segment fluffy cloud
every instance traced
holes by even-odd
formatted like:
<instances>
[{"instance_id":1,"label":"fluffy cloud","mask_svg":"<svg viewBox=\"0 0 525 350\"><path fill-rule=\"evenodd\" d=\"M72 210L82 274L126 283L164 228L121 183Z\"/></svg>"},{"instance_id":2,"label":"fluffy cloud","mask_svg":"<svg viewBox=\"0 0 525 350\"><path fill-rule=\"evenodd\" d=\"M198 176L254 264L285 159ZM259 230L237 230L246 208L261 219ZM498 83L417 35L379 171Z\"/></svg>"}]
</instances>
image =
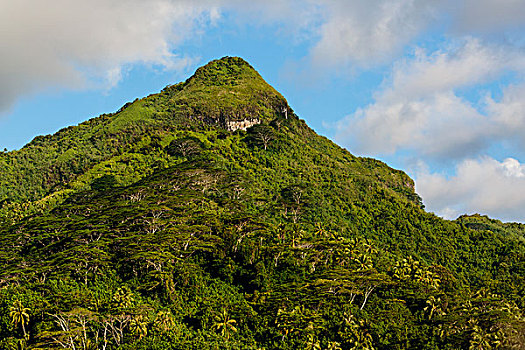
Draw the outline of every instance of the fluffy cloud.
<instances>
[{"instance_id":1,"label":"fluffy cloud","mask_svg":"<svg viewBox=\"0 0 525 350\"><path fill-rule=\"evenodd\" d=\"M88 1L74 0L35 1L30 0L0 1L0 31L2 35L0 75L0 110L5 109L19 96L49 86L59 86L71 88L84 87L95 82L103 82L106 86L116 83L120 77L121 69L128 64L141 63L160 65L167 68L181 68L188 64L188 58L180 57L173 53L172 49L190 35L200 25L210 21L217 17L217 8L209 4L205 6L196 5L190 1L151 0L146 2L138 0L117 1L95 0Z\"/></svg>"},{"instance_id":2,"label":"fluffy cloud","mask_svg":"<svg viewBox=\"0 0 525 350\"><path fill-rule=\"evenodd\" d=\"M338 139L352 149L367 154L398 154L402 152L412 160L423 160L430 165L453 166L452 172L432 173L425 167L415 172L417 191L423 198L427 208L446 218L453 219L462 214L478 212L505 220L524 222L523 209L525 202L525 165L513 158L508 158L501 162L484 154L509 152L517 156L524 156L525 136L525 83L522 76L525 71L525 53L516 47L484 43L479 39L469 37L429 54L417 49L413 57L397 62L393 67L391 77L384 81L382 89L376 93L374 102L350 115L338 124ZM481 85L488 87L498 85L497 98L488 93L476 100L468 99L461 93ZM514 84L507 85L502 77L510 77Z\"/></svg>"},{"instance_id":3,"label":"fluffy cloud","mask_svg":"<svg viewBox=\"0 0 525 350\"><path fill-rule=\"evenodd\" d=\"M428 55L419 49L412 59L402 61L394 66L391 79L384 83L384 89L377 93L374 103L358 110L343 120L338 125L337 139L359 152L369 154L391 154L401 150L408 150L415 156L424 158L459 159L478 155L493 143L508 138L509 134L516 134L516 130L525 130L525 106L519 98L521 90L508 89L500 101L488 98L480 103L473 103L458 95L457 90L496 80L504 73L512 72L516 74L525 71L525 55L516 49L494 45L482 45L478 39L468 38L444 50L440 50Z\"/></svg>"},{"instance_id":4,"label":"fluffy cloud","mask_svg":"<svg viewBox=\"0 0 525 350\"><path fill-rule=\"evenodd\" d=\"M525 150L525 102L524 98L525 94L525 83L517 85L512 85L508 86L504 89L502 98L497 102L491 97L487 97L486 102L486 109L488 114L493 116L496 126L493 132L500 139L515 143L518 149Z\"/></svg>"},{"instance_id":5,"label":"fluffy cloud","mask_svg":"<svg viewBox=\"0 0 525 350\"><path fill-rule=\"evenodd\" d=\"M347 0L343 1L327 1L324 8L326 21L320 28L320 40L312 49L313 60L320 64L336 64L355 63L366 66L371 64L388 60L395 54L399 53L406 44L416 37L427 27L430 20L435 14L435 6L440 1L428 0L424 1L410 0L400 0L396 1L384 0L365 1L355 0Z\"/></svg>"},{"instance_id":6,"label":"fluffy cloud","mask_svg":"<svg viewBox=\"0 0 525 350\"><path fill-rule=\"evenodd\" d=\"M374 0L369 1L353 0L270 0L264 1L218 0L214 3L241 15L251 14L251 23L289 23L282 35L287 35L291 32L306 31L309 37L314 38L310 54L311 58L316 65L333 67L343 65L350 65L368 68L391 61L400 55L406 47L432 30L439 28L452 38L475 34L485 38L492 38L503 31L507 34L514 29L525 27L525 2L518 0Z\"/></svg>"},{"instance_id":7,"label":"fluffy cloud","mask_svg":"<svg viewBox=\"0 0 525 350\"><path fill-rule=\"evenodd\" d=\"M400 61L394 67L391 88L386 91L387 98L391 94L395 98L400 95L405 98L424 97L432 94L470 86L492 80L498 77L501 73L509 70L518 71L525 69L525 55L519 50L505 46L484 44L479 39L470 37L453 41L443 49L428 54L423 50L417 48L413 59Z\"/></svg>"},{"instance_id":8,"label":"fluffy cloud","mask_svg":"<svg viewBox=\"0 0 525 350\"><path fill-rule=\"evenodd\" d=\"M525 165L514 158L508 158L501 162L489 157L484 157L479 159L468 159L461 162L457 167L455 175L448 178L443 174L430 173L426 170L419 171L416 178L416 189L423 198L428 210L450 219L454 219L459 215L466 213L481 213L504 220L525 222L523 211L525 204Z\"/></svg>"},{"instance_id":9,"label":"fluffy cloud","mask_svg":"<svg viewBox=\"0 0 525 350\"><path fill-rule=\"evenodd\" d=\"M394 0L375 0L371 1L349 0L333 0L329 1L316 1L323 9L324 21L319 29L319 40L312 49L312 56L315 62L323 64L350 64L368 67L375 64L388 62L401 53L404 48L430 30L440 27L452 37L476 34L484 38L499 36L505 32L507 41L517 29L525 27L525 2L518 0Z\"/></svg>"},{"instance_id":10,"label":"fluffy cloud","mask_svg":"<svg viewBox=\"0 0 525 350\"><path fill-rule=\"evenodd\" d=\"M426 158L430 157L442 159L451 157L455 159L474 154L487 146L487 134L490 129L489 121L463 100L451 93L442 93L420 100L409 100L391 101L387 103L381 101L364 109L358 110L350 119L345 121L337 137L342 143L354 145L351 149L366 154L392 154L400 150L408 150L420 157Z\"/></svg>"},{"instance_id":11,"label":"fluffy cloud","mask_svg":"<svg viewBox=\"0 0 525 350\"><path fill-rule=\"evenodd\" d=\"M182 69L190 65L195 59L176 52L181 43L200 35L205 35L207 30L219 22L223 12L235 12L238 24L280 23L284 34L292 36L308 36L320 17L319 6L315 0L300 1L296 0L281 1L276 0L247 2L242 0L152 0L148 1L134 0L59 0L43 1L25 0L9 1L1 0L0 5L0 31L2 35L0 75L0 112L7 110L19 97L51 87L58 87L78 89L93 86L106 88L115 85L121 79L122 71L134 64L150 64L166 69Z\"/></svg>"},{"instance_id":12,"label":"fluffy cloud","mask_svg":"<svg viewBox=\"0 0 525 350\"><path fill-rule=\"evenodd\" d=\"M138 63L158 65L168 69L184 68L191 63L191 58L176 54L178 45L197 34L205 34L209 24L220 21L222 12L231 12L240 23L260 24L275 23L280 35L311 39L311 58L320 66L354 65L369 67L379 62L388 62L408 45L447 16L456 32L462 33L481 28L486 31L525 24L523 2L514 0L491 1L411 0L376 0L365 2L358 0L275 0L246 2L241 0L153 0L149 1L131 0L94 0L90 1L70 0L36 1L32 0L0 1L0 30L2 34L0 77L0 111L5 110L20 96L51 86L71 88L83 88L95 82L109 86L118 82L123 68Z\"/></svg>"}]
</instances>

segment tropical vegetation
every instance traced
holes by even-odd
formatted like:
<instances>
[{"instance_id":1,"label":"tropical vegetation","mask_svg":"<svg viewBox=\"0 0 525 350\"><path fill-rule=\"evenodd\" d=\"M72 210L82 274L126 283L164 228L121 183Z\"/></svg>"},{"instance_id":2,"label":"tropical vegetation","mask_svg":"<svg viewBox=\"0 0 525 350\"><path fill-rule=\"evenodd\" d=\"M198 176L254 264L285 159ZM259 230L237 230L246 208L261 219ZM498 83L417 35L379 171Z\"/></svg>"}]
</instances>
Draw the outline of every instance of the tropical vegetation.
<instances>
[{"instance_id":1,"label":"tropical vegetation","mask_svg":"<svg viewBox=\"0 0 525 350\"><path fill-rule=\"evenodd\" d=\"M0 349L487 349L525 349L525 225L504 223L479 215L463 216L451 222L426 212L409 176L375 159L356 157L313 131L294 112L282 95L268 85L250 65L240 58L228 57L208 63L185 82L166 87L163 91L127 104L116 113L104 115L47 136L39 136L20 150L0 154Z\"/></svg>"}]
</instances>

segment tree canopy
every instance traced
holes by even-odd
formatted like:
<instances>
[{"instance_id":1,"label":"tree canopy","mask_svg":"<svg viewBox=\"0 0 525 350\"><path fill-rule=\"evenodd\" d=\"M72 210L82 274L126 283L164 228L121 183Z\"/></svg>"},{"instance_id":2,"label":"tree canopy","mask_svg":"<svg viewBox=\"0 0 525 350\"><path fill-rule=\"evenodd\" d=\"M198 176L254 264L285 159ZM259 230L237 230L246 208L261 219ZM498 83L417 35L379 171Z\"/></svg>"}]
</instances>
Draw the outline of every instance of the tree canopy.
<instances>
[{"instance_id":1,"label":"tree canopy","mask_svg":"<svg viewBox=\"0 0 525 350\"><path fill-rule=\"evenodd\" d=\"M115 114L104 115L49 136L39 137L19 151L0 154L0 264L0 348L155 349L524 349L525 265L524 224L506 224L476 214L448 222L424 210L409 176L375 159L356 157L313 131L295 115L282 96L269 86L247 63L238 58L224 58L199 69L192 78L125 106ZM260 123L246 130L229 131L224 121L250 118Z\"/></svg>"}]
</instances>

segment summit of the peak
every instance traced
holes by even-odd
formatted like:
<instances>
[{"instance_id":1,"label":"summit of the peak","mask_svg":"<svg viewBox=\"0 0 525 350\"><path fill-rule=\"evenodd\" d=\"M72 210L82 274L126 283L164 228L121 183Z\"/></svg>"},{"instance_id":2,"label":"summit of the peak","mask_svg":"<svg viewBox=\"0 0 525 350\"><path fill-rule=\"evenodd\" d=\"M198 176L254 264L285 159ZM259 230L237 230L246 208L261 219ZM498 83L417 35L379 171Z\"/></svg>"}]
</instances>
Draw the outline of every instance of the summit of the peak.
<instances>
[{"instance_id":1,"label":"summit of the peak","mask_svg":"<svg viewBox=\"0 0 525 350\"><path fill-rule=\"evenodd\" d=\"M268 85L256 70L245 60L239 57L233 57L227 56L220 59L214 60L197 69L194 75L188 79L187 84L193 84L220 85L224 86L231 85L237 85L244 82L258 82L262 84Z\"/></svg>"}]
</instances>

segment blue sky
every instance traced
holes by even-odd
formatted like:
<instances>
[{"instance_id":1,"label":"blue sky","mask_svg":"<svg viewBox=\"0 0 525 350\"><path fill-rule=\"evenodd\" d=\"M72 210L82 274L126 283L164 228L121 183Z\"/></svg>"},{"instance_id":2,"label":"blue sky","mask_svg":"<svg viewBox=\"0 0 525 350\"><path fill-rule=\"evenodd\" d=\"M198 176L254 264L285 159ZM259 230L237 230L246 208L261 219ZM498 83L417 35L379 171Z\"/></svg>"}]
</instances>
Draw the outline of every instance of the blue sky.
<instances>
[{"instance_id":1,"label":"blue sky","mask_svg":"<svg viewBox=\"0 0 525 350\"><path fill-rule=\"evenodd\" d=\"M101 114L115 111L126 102L161 90L164 86L183 80L208 61L225 56L241 56L251 63L267 81L283 93L295 111L317 131L358 155L375 157L407 172L414 178L428 210L447 218L477 212L507 221L525 221L525 41L525 0L302 0L272 0L247 2L240 0L111 0L53 0L42 2L31 0L0 0L0 149L17 150L37 135L50 133Z\"/></svg>"}]
</instances>

